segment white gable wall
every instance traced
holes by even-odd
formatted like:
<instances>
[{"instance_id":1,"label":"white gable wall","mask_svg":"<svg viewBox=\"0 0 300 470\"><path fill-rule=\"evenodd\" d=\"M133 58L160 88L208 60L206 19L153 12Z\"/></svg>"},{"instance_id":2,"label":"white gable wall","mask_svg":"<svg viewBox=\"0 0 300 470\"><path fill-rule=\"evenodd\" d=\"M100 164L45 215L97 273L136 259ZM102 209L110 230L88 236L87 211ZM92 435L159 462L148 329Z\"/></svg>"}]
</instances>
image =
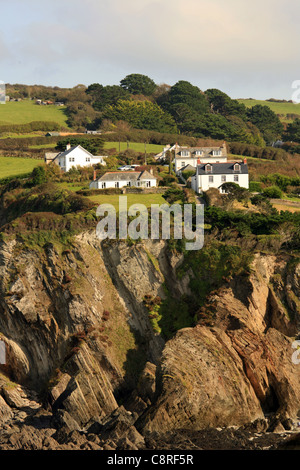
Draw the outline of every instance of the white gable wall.
<instances>
[{"instance_id":1,"label":"white gable wall","mask_svg":"<svg viewBox=\"0 0 300 470\"><path fill-rule=\"evenodd\" d=\"M70 152L66 155L58 156L58 163L61 169L66 172L70 170L72 167L81 166L79 167L91 166L98 163L102 164L106 164L102 156L93 156L86 151L79 147L76 147Z\"/></svg>"}]
</instances>

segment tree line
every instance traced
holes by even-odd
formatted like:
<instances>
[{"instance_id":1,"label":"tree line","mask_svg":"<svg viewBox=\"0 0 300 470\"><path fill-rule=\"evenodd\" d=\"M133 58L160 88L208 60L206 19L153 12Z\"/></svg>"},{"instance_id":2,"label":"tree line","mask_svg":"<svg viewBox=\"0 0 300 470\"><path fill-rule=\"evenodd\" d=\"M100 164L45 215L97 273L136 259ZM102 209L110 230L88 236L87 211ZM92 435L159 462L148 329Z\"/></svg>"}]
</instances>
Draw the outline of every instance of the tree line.
<instances>
[{"instance_id":1,"label":"tree line","mask_svg":"<svg viewBox=\"0 0 300 470\"><path fill-rule=\"evenodd\" d=\"M55 87L15 85L7 85L8 93L15 97L49 99L63 102L66 106L66 112L68 116L68 125L75 130L94 129L104 128L113 131L117 123L124 122L133 129L141 129L158 132L184 135L196 138L224 139L230 142L236 142L263 147L271 145L275 141L279 139L286 141L300 142L300 120L298 119L284 127L279 118L268 106L258 105L248 108L220 90L213 88L203 91L198 87L184 80L180 80L172 86L165 84L157 84L148 76L142 74L132 73L122 79L118 85L103 85L99 83L94 83L88 86L78 85L70 89Z\"/></svg>"}]
</instances>

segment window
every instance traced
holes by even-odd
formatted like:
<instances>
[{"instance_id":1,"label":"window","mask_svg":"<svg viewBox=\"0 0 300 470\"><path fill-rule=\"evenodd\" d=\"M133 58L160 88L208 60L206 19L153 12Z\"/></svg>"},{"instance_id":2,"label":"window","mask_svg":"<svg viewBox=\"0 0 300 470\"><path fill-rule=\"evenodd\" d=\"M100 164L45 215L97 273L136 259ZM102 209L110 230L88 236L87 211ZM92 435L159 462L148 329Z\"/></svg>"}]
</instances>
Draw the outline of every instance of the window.
<instances>
[{"instance_id":1,"label":"window","mask_svg":"<svg viewBox=\"0 0 300 470\"><path fill-rule=\"evenodd\" d=\"M234 167L234 171L239 171L240 169L240 165L239 164L235 164Z\"/></svg>"},{"instance_id":2,"label":"window","mask_svg":"<svg viewBox=\"0 0 300 470\"><path fill-rule=\"evenodd\" d=\"M151 185L150 181L147 181L146 184L147 187L150 187Z\"/></svg>"},{"instance_id":3,"label":"window","mask_svg":"<svg viewBox=\"0 0 300 470\"><path fill-rule=\"evenodd\" d=\"M181 156L189 156L189 151L183 150L185 151L181 151Z\"/></svg>"},{"instance_id":4,"label":"window","mask_svg":"<svg viewBox=\"0 0 300 470\"><path fill-rule=\"evenodd\" d=\"M207 164L205 168L206 170L206 172L211 172L212 170L212 166L209 164Z\"/></svg>"},{"instance_id":5,"label":"window","mask_svg":"<svg viewBox=\"0 0 300 470\"><path fill-rule=\"evenodd\" d=\"M119 182L115 182L115 188L119 188Z\"/></svg>"},{"instance_id":6,"label":"window","mask_svg":"<svg viewBox=\"0 0 300 470\"><path fill-rule=\"evenodd\" d=\"M234 175L234 182L238 182L239 180L239 175Z\"/></svg>"},{"instance_id":7,"label":"window","mask_svg":"<svg viewBox=\"0 0 300 470\"><path fill-rule=\"evenodd\" d=\"M90 157L86 157L86 162L90 162Z\"/></svg>"},{"instance_id":8,"label":"window","mask_svg":"<svg viewBox=\"0 0 300 470\"><path fill-rule=\"evenodd\" d=\"M106 188L106 182L102 182L102 189Z\"/></svg>"},{"instance_id":9,"label":"window","mask_svg":"<svg viewBox=\"0 0 300 470\"><path fill-rule=\"evenodd\" d=\"M221 175L221 180L222 182L226 182L226 175Z\"/></svg>"},{"instance_id":10,"label":"window","mask_svg":"<svg viewBox=\"0 0 300 470\"><path fill-rule=\"evenodd\" d=\"M213 176L209 176L209 183L213 183L214 179Z\"/></svg>"},{"instance_id":11,"label":"window","mask_svg":"<svg viewBox=\"0 0 300 470\"><path fill-rule=\"evenodd\" d=\"M195 153L195 155L199 156L203 154L203 151L201 150L196 150Z\"/></svg>"},{"instance_id":12,"label":"window","mask_svg":"<svg viewBox=\"0 0 300 470\"><path fill-rule=\"evenodd\" d=\"M183 167L187 164L185 162L181 162L181 167Z\"/></svg>"},{"instance_id":13,"label":"window","mask_svg":"<svg viewBox=\"0 0 300 470\"><path fill-rule=\"evenodd\" d=\"M75 162L75 157L69 157L69 162Z\"/></svg>"},{"instance_id":14,"label":"window","mask_svg":"<svg viewBox=\"0 0 300 470\"><path fill-rule=\"evenodd\" d=\"M221 156L221 150L214 150L213 153L214 156Z\"/></svg>"}]
</instances>

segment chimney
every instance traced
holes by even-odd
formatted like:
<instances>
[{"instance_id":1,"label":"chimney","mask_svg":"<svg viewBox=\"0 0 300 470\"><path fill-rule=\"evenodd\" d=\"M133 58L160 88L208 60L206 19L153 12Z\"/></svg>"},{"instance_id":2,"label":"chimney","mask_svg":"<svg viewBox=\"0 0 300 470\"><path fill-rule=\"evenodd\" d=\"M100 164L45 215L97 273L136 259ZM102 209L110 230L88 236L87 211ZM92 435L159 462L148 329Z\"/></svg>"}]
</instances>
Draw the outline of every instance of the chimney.
<instances>
[{"instance_id":1,"label":"chimney","mask_svg":"<svg viewBox=\"0 0 300 470\"><path fill-rule=\"evenodd\" d=\"M247 158L244 158L244 164L247 164Z\"/></svg>"},{"instance_id":2,"label":"chimney","mask_svg":"<svg viewBox=\"0 0 300 470\"><path fill-rule=\"evenodd\" d=\"M94 170L93 175L93 181L97 180L96 179L96 170Z\"/></svg>"},{"instance_id":3,"label":"chimney","mask_svg":"<svg viewBox=\"0 0 300 470\"><path fill-rule=\"evenodd\" d=\"M70 150L71 149L71 145L69 142L66 146L66 150Z\"/></svg>"},{"instance_id":4,"label":"chimney","mask_svg":"<svg viewBox=\"0 0 300 470\"><path fill-rule=\"evenodd\" d=\"M151 168L150 167L149 171L152 176L153 174L153 169Z\"/></svg>"},{"instance_id":5,"label":"chimney","mask_svg":"<svg viewBox=\"0 0 300 470\"><path fill-rule=\"evenodd\" d=\"M200 165L201 163L200 158L198 158L197 161L197 165Z\"/></svg>"}]
</instances>

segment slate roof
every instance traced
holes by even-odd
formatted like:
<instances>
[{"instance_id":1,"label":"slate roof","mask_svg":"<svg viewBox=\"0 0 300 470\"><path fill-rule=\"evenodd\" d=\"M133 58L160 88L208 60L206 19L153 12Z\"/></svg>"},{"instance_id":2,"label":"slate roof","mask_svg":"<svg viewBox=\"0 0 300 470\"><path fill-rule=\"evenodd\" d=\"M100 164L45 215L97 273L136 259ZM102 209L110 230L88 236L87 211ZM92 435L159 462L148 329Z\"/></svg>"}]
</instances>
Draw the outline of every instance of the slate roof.
<instances>
[{"instance_id":1,"label":"slate roof","mask_svg":"<svg viewBox=\"0 0 300 470\"><path fill-rule=\"evenodd\" d=\"M190 157L199 157L201 158L211 156L212 152L216 150L220 150L222 152L221 153L220 157L224 157L227 156L227 150L226 145L224 142L223 144L219 146L195 147L180 147L179 145L175 151L176 158L184 158L184 156L180 156L181 151L187 151L190 153ZM197 149L198 150L202 151L202 155L196 155L196 154ZM186 156L185 156L186 159L188 157Z\"/></svg>"},{"instance_id":2,"label":"slate roof","mask_svg":"<svg viewBox=\"0 0 300 470\"><path fill-rule=\"evenodd\" d=\"M143 180L156 179L156 177L149 172L147 171L141 171L143 172L137 171L120 171L116 172L106 172L104 175L97 179L97 181L136 181Z\"/></svg>"},{"instance_id":3,"label":"slate roof","mask_svg":"<svg viewBox=\"0 0 300 470\"><path fill-rule=\"evenodd\" d=\"M183 167L178 170L180 171L195 171L196 173L196 167L193 166L189 164L188 164Z\"/></svg>"},{"instance_id":4,"label":"slate roof","mask_svg":"<svg viewBox=\"0 0 300 470\"><path fill-rule=\"evenodd\" d=\"M247 163L241 162L225 162L227 163L211 163L201 164L197 166L197 175L207 175L234 174L248 174L248 167ZM235 163L237 163L241 166L239 170L234 170L234 167ZM211 171L206 171L206 166L209 165L212 167Z\"/></svg>"}]
</instances>

